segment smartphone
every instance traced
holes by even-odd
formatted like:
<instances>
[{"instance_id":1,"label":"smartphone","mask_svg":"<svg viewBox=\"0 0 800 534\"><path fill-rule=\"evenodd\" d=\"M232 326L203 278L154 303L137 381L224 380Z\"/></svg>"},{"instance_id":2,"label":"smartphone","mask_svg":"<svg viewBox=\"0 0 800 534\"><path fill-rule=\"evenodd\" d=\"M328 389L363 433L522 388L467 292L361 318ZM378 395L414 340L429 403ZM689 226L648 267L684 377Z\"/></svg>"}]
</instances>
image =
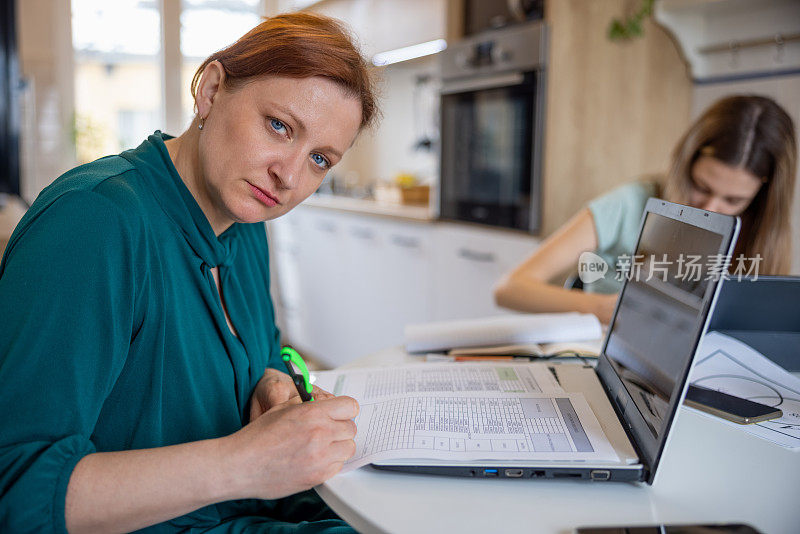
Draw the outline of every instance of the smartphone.
<instances>
[{"instance_id":1,"label":"smartphone","mask_svg":"<svg viewBox=\"0 0 800 534\"><path fill-rule=\"evenodd\" d=\"M686 394L685 404L692 407L740 424L752 424L782 417L782 411L776 408L699 386L690 385Z\"/></svg>"},{"instance_id":2,"label":"smartphone","mask_svg":"<svg viewBox=\"0 0 800 534\"><path fill-rule=\"evenodd\" d=\"M629 527L582 527L575 530L576 534L761 534L759 531L748 525L742 524L707 524L703 525L697 524L695 525L667 525L651 526Z\"/></svg>"}]
</instances>

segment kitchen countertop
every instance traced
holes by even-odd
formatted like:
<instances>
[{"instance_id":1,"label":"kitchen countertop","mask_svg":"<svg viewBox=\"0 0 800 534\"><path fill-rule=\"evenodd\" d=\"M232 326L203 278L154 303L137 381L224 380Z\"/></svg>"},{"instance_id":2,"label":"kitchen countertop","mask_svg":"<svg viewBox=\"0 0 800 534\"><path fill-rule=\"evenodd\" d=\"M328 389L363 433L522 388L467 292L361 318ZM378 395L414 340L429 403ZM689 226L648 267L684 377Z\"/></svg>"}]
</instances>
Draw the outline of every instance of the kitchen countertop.
<instances>
[{"instance_id":1,"label":"kitchen countertop","mask_svg":"<svg viewBox=\"0 0 800 534\"><path fill-rule=\"evenodd\" d=\"M315 207L366 214L428 222L436 220L436 216L430 206L420 205L408 205L380 203L371 199L361 199L329 194L314 194L304 201L301 206Z\"/></svg>"}]
</instances>

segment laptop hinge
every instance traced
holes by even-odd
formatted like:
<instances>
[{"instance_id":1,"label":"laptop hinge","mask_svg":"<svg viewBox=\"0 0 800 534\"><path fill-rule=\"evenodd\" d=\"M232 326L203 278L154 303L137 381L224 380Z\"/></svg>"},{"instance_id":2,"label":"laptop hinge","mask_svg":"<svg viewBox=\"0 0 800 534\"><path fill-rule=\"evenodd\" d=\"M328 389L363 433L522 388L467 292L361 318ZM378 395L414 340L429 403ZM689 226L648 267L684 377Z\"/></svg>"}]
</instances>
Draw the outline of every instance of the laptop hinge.
<instances>
[{"instance_id":1,"label":"laptop hinge","mask_svg":"<svg viewBox=\"0 0 800 534\"><path fill-rule=\"evenodd\" d=\"M618 401L613 393L603 379L602 375L595 368L593 370L605 393L620 423L628 438L628 440L639 458L639 461L643 467L641 474L641 481L648 480L650 468L644 459L642 451L633 434L626 418L624 414L624 410L620 407Z\"/></svg>"}]
</instances>

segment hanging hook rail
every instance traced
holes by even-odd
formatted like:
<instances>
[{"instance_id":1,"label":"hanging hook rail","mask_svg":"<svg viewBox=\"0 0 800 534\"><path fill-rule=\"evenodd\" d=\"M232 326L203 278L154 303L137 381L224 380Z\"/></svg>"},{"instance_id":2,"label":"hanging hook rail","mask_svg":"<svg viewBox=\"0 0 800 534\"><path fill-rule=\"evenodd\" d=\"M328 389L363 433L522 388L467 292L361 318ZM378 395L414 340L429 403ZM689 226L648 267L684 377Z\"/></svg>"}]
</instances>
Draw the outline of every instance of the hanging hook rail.
<instances>
[{"instance_id":1,"label":"hanging hook rail","mask_svg":"<svg viewBox=\"0 0 800 534\"><path fill-rule=\"evenodd\" d=\"M739 41L737 40L730 41L723 44L715 44L699 48L698 51L701 54L709 54L723 52L729 52L734 49L738 51L742 49L774 45L779 47L789 42L800 41L800 33L788 34L790 35L777 34L773 37L769 37Z\"/></svg>"}]
</instances>

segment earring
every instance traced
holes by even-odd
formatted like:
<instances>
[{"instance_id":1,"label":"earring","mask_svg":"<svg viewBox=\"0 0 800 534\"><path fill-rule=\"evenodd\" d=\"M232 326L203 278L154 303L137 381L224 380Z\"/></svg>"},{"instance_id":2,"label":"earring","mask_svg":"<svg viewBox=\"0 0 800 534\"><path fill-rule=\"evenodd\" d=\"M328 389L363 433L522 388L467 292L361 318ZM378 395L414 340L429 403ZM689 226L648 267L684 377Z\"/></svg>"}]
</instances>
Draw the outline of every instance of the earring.
<instances>
[{"instance_id":1,"label":"earring","mask_svg":"<svg viewBox=\"0 0 800 534\"><path fill-rule=\"evenodd\" d=\"M203 130L205 119L206 118L201 118L199 122L198 127L199 130Z\"/></svg>"}]
</instances>

